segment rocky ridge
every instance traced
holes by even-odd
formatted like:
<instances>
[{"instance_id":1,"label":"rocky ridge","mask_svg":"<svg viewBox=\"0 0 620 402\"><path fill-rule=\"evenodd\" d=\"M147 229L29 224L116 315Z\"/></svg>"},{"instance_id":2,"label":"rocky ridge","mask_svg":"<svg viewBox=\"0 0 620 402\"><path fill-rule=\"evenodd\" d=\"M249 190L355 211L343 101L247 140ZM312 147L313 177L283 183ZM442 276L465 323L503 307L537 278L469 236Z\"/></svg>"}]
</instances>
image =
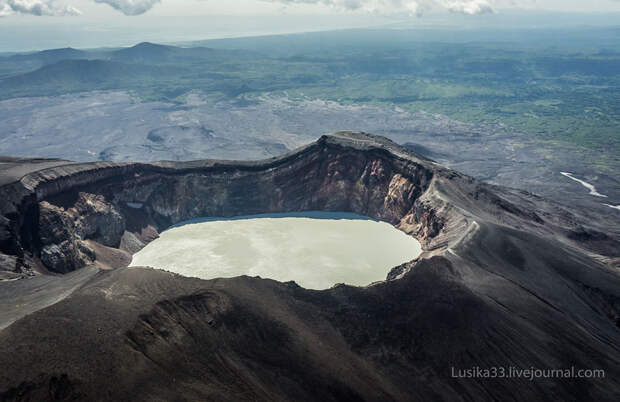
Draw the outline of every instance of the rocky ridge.
<instances>
[{"instance_id":1,"label":"rocky ridge","mask_svg":"<svg viewBox=\"0 0 620 402\"><path fill-rule=\"evenodd\" d=\"M151 164L109 163L68 164L28 174L16 183L0 188L9 202L3 203L3 241L0 250L6 255L3 259L40 257L47 268L57 272L70 271L94 260L83 241L90 239L109 247L122 247L133 253L156 237L156 233L179 221L206 216L229 216L259 213L312 210L353 212L386 221L419 239L426 250L445 249L478 220L530 231L542 235L561 232L564 236L561 240L576 247L599 253L599 260L614 264L619 224L609 228L616 239L601 231L600 224L583 225L573 212L526 192L487 185L439 165L383 138L359 133L343 132L321 138L318 142L281 157L258 162L201 161L187 162L160 162Z\"/></svg>"}]
</instances>

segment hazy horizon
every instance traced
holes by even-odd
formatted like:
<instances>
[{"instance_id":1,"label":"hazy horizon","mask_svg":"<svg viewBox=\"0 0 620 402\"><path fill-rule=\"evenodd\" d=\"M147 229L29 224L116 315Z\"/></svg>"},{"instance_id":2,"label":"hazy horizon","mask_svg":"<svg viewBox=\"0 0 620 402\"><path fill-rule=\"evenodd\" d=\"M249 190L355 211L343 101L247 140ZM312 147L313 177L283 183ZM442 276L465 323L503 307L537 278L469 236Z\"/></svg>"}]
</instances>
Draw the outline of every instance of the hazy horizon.
<instances>
[{"instance_id":1,"label":"hazy horizon","mask_svg":"<svg viewBox=\"0 0 620 402\"><path fill-rule=\"evenodd\" d=\"M4 39L0 44L0 53L26 52L69 47L85 49L103 47L120 47L131 46L144 41L172 44L202 40L340 30L369 28L443 30L477 30L484 29L505 31L532 29L619 26L620 13L572 13L529 10L507 10L492 14L468 15L440 12L426 14L422 18L392 15L349 14L317 15L254 15L200 16L189 17L140 15L132 17L119 14L112 18L73 17L16 15L0 19L0 36Z\"/></svg>"}]
</instances>

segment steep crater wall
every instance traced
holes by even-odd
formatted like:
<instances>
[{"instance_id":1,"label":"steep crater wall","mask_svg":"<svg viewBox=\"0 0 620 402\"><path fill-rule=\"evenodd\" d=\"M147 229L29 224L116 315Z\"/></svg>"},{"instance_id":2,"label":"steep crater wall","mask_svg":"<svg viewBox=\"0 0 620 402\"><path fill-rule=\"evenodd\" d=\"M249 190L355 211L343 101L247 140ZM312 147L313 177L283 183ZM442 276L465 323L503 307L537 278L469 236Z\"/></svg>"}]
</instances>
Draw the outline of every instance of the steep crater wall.
<instances>
[{"instance_id":1,"label":"steep crater wall","mask_svg":"<svg viewBox=\"0 0 620 402\"><path fill-rule=\"evenodd\" d=\"M545 238L553 238L571 248L594 257L604 264L613 266L618 264L618 234L608 221L585 211L574 211L523 191L489 185L441 166L383 138L362 133L343 132L323 137L316 142L280 157L256 162L221 161L213 160L186 162L65 164L27 174L21 180L0 187L0 274L10 279L38 272L68 272L96 261L109 268L127 265L133 254L157 237L159 232L178 222L199 217L244 215L315 210L330 212L352 212L384 221L417 238L425 251L422 258L440 254L470 240L479 227L490 224L511 228ZM411 263L392 271L391 278L407 271Z\"/></svg>"},{"instance_id":2,"label":"steep crater wall","mask_svg":"<svg viewBox=\"0 0 620 402\"><path fill-rule=\"evenodd\" d=\"M92 171L82 171L57 178L46 179L35 185L36 202L30 205L31 214L38 217L23 223L20 247L43 263L47 269L57 272L67 272L89 264L112 247L133 254L156 237L158 232L178 222L198 217L217 216L226 217L251 214L315 210L352 212L385 221L416 237L429 249L443 226L443 221L429 205L419 198L428 190L433 177L433 171L413 161L395 157L386 150L378 148L362 149L346 147L323 140L291 155L257 164L235 164L207 162L207 166L175 167L142 164L106 167Z\"/></svg>"}]
</instances>

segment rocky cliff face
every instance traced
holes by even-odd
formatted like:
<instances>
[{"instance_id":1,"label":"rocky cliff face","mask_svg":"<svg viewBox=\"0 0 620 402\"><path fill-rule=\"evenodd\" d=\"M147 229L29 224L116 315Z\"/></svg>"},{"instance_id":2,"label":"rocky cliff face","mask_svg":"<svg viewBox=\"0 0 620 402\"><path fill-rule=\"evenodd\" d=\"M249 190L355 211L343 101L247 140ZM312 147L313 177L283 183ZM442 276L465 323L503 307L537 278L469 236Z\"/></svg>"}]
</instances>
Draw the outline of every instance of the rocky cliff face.
<instances>
[{"instance_id":1,"label":"rocky cliff face","mask_svg":"<svg viewBox=\"0 0 620 402\"><path fill-rule=\"evenodd\" d=\"M325 138L317 143L285 157L255 164L242 164L211 162L168 165L94 165L70 166L39 173L21 180L35 193L23 201L39 218L33 222L22 222L20 232L28 231L28 236L15 237L11 246L40 259L49 270L65 272L92 262L85 251L84 240L90 239L109 247L124 247L133 253L154 237L144 234L162 230L179 221L206 216L230 216L258 213L312 210L333 211L350 211L387 221L418 237L429 246L442 227L444 218L435 215L434 208L419 199L428 187L436 172L423 165L431 162L414 159L395 159L387 150L374 147L351 147L332 138Z\"/></svg>"},{"instance_id":2,"label":"rocky cliff face","mask_svg":"<svg viewBox=\"0 0 620 402\"><path fill-rule=\"evenodd\" d=\"M51 271L65 273L80 268L93 262L96 258L95 252L84 240L91 239L102 245L110 247L119 247L125 228L125 222L124 218L113 205L105 201L103 196L80 192L73 206L66 210L62 207L53 205L46 201L40 201L39 206L39 225L38 242L41 246L40 255L41 262Z\"/></svg>"},{"instance_id":3,"label":"rocky cliff face","mask_svg":"<svg viewBox=\"0 0 620 402\"><path fill-rule=\"evenodd\" d=\"M212 399L219 400L503 400L518 399L612 400L620 389L620 277L618 270L620 227L617 220L564 207L521 191L490 186L440 166L377 136L343 131L282 157L254 163L215 161L144 164L67 164L29 174L18 181L0 187L4 201L0 205L0 265L13 276L38 271L67 272L106 258L107 266L122 265L123 258L111 259L108 253L136 252L170 224L197 217L312 210L353 212L383 220L419 239L425 251L419 259L391 270L388 281L364 288L339 286L323 291L308 291L293 284L250 278L204 281L146 269L118 269L97 275L69 297L20 320L0 332L0 366L15 368L9 373L0 374L0 395L7 400L40 399L53 390L66 398L94 400ZM605 379L549 379L531 381L520 378L486 379L453 377L450 370L477 367L555 368L576 367L607 370ZM42 343L37 335L44 326L47 340Z\"/></svg>"}]
</instances>

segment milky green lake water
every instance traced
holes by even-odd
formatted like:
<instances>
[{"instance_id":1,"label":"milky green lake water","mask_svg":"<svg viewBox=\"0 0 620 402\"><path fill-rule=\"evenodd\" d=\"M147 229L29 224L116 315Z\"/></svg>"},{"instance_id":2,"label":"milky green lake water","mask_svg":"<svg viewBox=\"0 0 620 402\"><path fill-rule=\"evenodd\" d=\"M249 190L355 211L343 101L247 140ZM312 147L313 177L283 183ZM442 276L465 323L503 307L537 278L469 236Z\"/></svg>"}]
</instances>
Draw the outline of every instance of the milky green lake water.
<instances>
[{"instance_id":1,"label":"milky green lake water","mask_svg":"<svg viewBox=\"0 0 620 402\"><path fill-rule=\"evenodd\" d=\"M159 238L134 255L131 266L148 266L173 272L186 276L207 279L245 275L274 279L280 281L295 281L301 286L312 289L325 289L339 283L361 286L384 280L390 269L417 257L421 251L420 244L414 239L388 224L352 214L340 213L318 213L260 215L227 219L202 219L179 224L163 232Z\"/></svg>"}]
</instances>

